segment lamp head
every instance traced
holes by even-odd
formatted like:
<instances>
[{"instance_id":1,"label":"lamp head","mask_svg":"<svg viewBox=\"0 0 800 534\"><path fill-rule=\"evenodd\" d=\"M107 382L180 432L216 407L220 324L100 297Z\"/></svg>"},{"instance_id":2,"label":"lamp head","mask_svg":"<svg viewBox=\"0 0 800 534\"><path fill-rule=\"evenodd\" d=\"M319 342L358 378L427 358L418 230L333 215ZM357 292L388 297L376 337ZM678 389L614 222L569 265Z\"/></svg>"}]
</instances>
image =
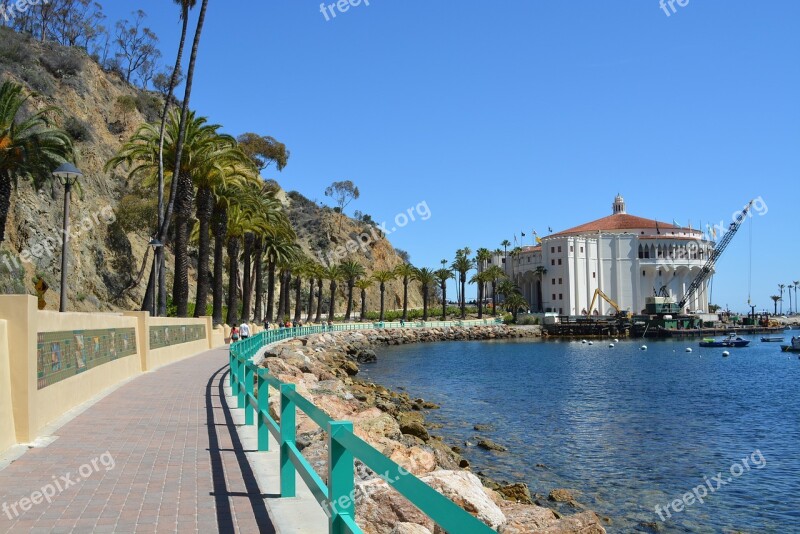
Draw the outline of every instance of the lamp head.
<instances>
[{"instance_id":1,"label":"lamp head","mask_svg":"<svg viewBox=\"0 0 800 534\"><path fill-rule=\"evenodd\" d=\"M68 162L65 162L56 169L52 174L59 180L62 185L74 185L76 181L83 177L83 173L74 165Z\"/></svg>"}]
</instances>

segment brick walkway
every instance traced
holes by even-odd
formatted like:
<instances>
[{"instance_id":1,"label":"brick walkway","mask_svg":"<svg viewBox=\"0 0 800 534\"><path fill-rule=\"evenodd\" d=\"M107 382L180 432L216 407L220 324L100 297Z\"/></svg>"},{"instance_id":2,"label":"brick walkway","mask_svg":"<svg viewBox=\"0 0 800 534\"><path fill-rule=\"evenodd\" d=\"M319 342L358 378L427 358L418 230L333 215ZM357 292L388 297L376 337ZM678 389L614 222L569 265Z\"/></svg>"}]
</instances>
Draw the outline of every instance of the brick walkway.
<instances>
[{"instance_id":1,"label":"brick walkway","mask_svg":"<svg viewBox=\"0 0 800 534\"><path fill-rule=\"evenodd\" d=\"M58 439L46 448L32 449L0 473L0 532L115 532L274 532L264 501L240 441L224 396L222 381L227 372L228 350L217 349L140 376L112 393L57 431ZM43 490L53 494L49 503L38 494ZM39 505L22 500L33 498Z\"/></svg>"}]
</instances>

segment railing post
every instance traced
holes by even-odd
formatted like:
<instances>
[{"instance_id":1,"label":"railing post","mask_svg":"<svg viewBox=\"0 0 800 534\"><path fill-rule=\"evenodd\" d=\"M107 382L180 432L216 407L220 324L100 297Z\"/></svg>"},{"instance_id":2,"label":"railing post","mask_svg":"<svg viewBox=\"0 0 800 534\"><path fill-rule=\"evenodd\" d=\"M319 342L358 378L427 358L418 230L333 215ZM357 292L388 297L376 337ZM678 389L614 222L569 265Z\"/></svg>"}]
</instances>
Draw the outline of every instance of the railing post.
<instances>
[{"instance_id":1,"label":"railing post","mask_svg":"<svg viewBox=\"0 0 800 534\"><path fill-rule=\"evenodd\" d=\"M269 451L269 436L270 432L267 424L264 419L264 415L269 413L269 383L267 379L270 370L266 368L257 368L257 375L258 413L256 414L257 420L258 446L259 451Z\"/></svg>"},{"instance_id":2,"label":"railing post","mask_svg":"<svg viewBox=\"0 0 800 534\"><path fill-rule=\"evenodd\" d=\"M346 432L353 432L353 422L332 422L328 426L328 449L329 453L328 464L329 468L328 485L328 502L329 534L348 534L349 532L343 520L343 516L354 518L355 513L354 496L354 458L352 453L336 441L335 435Z\"/></svg>"},{"instance_id":3,"label":"railing post","mask_svg":"<svg viewBox=\"0 0 800 534\"><path fill-rule=\"evenodd\" d=\"M241 409L245 407L245 394L241 386L244 384L245 369L246 363L245 359L237 355L237 386L236 390L237 400L237 407Z\"/></svg>"},{"instance_id":4,"label":"railing post","mask_svg":"<svg viewBox=\"0 0 800 534\"><path fill-rule=\"evenodd\" d=\"M255 364L248 360L245 363L245 424L249 426L254 424L254 409L252 405L251 399L254 389Z\"/></svg>"},{"instance_id":5,"label":"railing post","mask_svg":"<svg viewBox=\"0 0 800 534\"><path fill-rule=\"evenodd\" d=\"M231 395L238 398L238 381L239 373L238 369L239 363L238 355L231 350L232 360L229 381L231 388Z\"/></svg>"},{"instance_id":6,"label":"railing post","mask_svg":"<svg viewBox=\"0 0 800 534\"><path fill-rule=\"evenodd\" d=\"M295 469L290 457L288 444L294 444L296 439L296 407L295 402L288 397L288 392L293 392L297 387L293 384L282 384L280 388L281 400L281 415L280 422L281 436L280 459L280 473L281 497L295 497L296 491L296 474Z\"/></svg>"}]
</instances>

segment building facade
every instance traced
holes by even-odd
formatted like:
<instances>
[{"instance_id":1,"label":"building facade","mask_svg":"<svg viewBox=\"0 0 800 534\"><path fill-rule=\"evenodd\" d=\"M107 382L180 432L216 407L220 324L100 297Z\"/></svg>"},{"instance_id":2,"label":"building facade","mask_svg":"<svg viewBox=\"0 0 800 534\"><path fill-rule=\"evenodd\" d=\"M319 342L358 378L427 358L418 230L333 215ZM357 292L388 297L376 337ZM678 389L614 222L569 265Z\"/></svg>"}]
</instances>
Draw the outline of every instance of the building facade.
<instances>
[{"instance_id":1,"label":"building facade","mask_svg":"<svg viewBox=\"0 0 800 534\"><path fill-rule=\"evenodd\" d=\"M515 282L530 305L532 312L553 312L565 315L587 315L597 288L601 290L619 305L620 309L636 314L644 312L646 297L666 294L679 301L683 298L690 284L700 274L714 247L714 242L707 240L701 231L627 214L624 198L618 195L614 201L611 215L540 239L538 245L519 249L504 262L499 257L491 260L503 266L507 275ZM708 278L687 303L684 311L708 311ZM591 313L601 315L612 314L616 311L604 299L598 299Z\"/></svg>"}]
</instances>

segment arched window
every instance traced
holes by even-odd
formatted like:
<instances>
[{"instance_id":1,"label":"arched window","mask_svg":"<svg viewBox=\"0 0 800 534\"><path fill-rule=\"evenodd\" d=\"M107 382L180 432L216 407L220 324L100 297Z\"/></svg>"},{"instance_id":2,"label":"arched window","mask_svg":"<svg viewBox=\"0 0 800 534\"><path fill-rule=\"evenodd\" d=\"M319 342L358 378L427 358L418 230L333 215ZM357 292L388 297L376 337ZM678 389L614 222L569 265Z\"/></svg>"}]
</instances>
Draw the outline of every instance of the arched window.
<instances>
[{"instance_id":1,"label":"arched window","mask_svg":"<svg viewBox=\"0 0 800 534\"><path fill-rule=\"evenodd\" d=\"M642 247L641 243L638 248L638 255L639 259L641 259L645 258L643 245Z\"/></svg>"}]
</instances>

